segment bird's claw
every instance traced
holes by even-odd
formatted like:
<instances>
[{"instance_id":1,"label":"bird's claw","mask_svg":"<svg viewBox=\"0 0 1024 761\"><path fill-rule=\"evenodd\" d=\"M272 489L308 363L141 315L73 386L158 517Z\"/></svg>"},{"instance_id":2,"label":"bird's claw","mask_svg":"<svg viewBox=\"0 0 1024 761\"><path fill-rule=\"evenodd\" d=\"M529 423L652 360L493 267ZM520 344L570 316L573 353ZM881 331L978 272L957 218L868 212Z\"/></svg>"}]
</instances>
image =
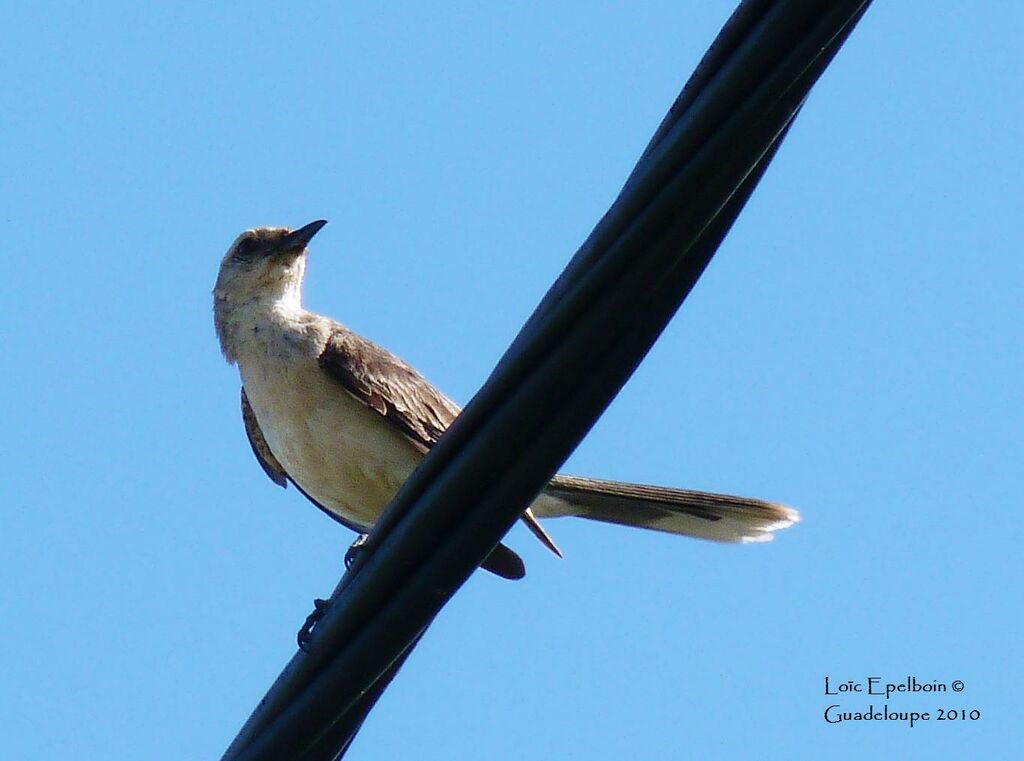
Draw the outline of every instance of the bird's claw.
<instances>
[{"instance_id":1,"label":"bird's claw","mask_svg":"<svg viewBox=\"0 0 1024 761\"><path fill-rule=\"evenodd\" d=\"M330 601L318 598L314 602L314 609L308 616L297 634L298 648L304 652L308 652L309 640L313 630L321 620L330 606ZM344 557L344 562L347 569L351 567L361 553L367 538L367 534L360 534L347 550Z\"/></svg>"},{"instance_id":2,"label":"bird's claw","mask_svg":"<svg viewBox=\"0 0 1024 761\"><path fill-rule=\"evenodd\" d=\"M351 567L359 556L367 539L367 534L360 534L350 546L346 552L344 558L344 562L347 569Z\"/></svg>"},{"instance_id":3,"label":"bird's claw","mask_svg":"<svg viewBox=\"0 0 1024 761\"><path fill-rule=\"evenodd\" d=\"M314 601L314 609L307 617L303 625L300 629L297 635L298 648L304 652L308 652L309 639L314 628L324 616L330 605L329 601L317 597Z\"/></svg>"}]
</instances>

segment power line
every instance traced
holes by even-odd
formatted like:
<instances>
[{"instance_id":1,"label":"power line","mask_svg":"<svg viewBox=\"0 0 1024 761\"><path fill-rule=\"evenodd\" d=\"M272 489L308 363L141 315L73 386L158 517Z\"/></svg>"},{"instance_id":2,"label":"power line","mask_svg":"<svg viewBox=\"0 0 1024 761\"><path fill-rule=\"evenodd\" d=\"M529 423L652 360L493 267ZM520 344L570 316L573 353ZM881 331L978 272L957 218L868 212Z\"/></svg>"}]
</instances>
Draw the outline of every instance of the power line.
<instances>
[{"instance_id":1,"label":"power line","mask_svg":"<svg viewBox=\"0 0 1024 761\"><path fill-rule=\"evenodd\" d=\"M559 277L483 386L394 499L371 533L362 555L340 583L327 613L314 632L309 652L294 656L224 755L222 761L330 760L344 753L371 707L434 617L513 524L616 395L697 281L769 164L811 88L868 7L870 0L747 0L736 9L661 124L616 201Z\"/></svg>"}]
</instances>

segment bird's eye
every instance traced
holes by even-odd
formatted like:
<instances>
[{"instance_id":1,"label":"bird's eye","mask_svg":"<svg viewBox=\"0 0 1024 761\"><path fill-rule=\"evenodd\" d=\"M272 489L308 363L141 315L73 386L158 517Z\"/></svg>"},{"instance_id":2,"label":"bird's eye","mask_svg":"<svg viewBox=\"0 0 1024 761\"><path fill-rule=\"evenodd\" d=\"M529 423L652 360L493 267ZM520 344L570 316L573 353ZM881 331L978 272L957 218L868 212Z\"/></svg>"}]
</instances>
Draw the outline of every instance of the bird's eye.
<instances>
[{"instance_id":1,"label":"bird's eye","mask_svg":"<svg viewBox=\"0 0 1024 761\"><path fill-rule=\"evenodd\" d=\"M248 259L256 252L257 246L255 239L250 237L247 237L240 241L237 246L235 252L235 258L240 259Z\"/></svg>"}]
</instances>

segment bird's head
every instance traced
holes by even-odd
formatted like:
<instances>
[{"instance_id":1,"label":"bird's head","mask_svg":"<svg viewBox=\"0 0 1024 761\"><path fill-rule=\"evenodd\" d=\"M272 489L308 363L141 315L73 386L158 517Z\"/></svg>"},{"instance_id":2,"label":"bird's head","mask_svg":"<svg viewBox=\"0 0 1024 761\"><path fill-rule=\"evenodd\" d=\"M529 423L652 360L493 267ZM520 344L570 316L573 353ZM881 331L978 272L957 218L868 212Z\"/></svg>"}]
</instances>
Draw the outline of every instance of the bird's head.
<instances>
[{"instance_id":1,"label":"bird's head","mask_svg":"<svg viewBox=\"0 0 1024 761\"><path fill-rule=\"evenodd\" d=\"M326 224L326 220L317 220L298 229L263 227L245 231L235 240L222 260L214 293L215 297L237 302L266 298L280 298L298 290L304 274L307 245L314 235Z\"/></svg>"},{"instance_id":2,"label":"bird's head","mask_svg":"<svg viewBox=\"0 0 1024 761\"><path fill-rule=\"evenodd\" d=\"M302 282L305 270L307 245L314 235L326 224L326 220L317 220L297 229L264 227L247 230L237 237L223 258L213 293L216 326L226 355L232 355L225 342L230 325L240 308L251 305L299 307Z\"/></svg>"}]
</instances>

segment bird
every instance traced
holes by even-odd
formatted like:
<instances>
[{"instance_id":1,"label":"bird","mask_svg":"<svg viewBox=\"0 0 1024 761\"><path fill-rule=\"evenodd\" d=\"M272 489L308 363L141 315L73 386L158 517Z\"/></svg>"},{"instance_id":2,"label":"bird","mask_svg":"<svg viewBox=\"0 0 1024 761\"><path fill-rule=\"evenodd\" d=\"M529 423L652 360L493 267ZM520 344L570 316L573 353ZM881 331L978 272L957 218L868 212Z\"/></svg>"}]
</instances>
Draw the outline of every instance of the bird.
<instances>
[{"instance_id":1,"label":"bird","mask_svg":"<svg viewBox=\"0 0 1024 761\"><path fill-rule=\"evenodd\" d=\"M460 408L406 362L333 319L304 309L302 291L311 240L327 222L318 220L297 228L260 226L240 233L223 256L213 291L214 326L224 358L240 371L242 420L253 453L268 477L281 488L291 484L327 515L360 535L352 547L370 530L395 493L460 412ZM747 497L557 474L521 516L525 524L549 550L561 557L562 553L538 519L570 516L724 542L758 542L770 540L774 532L798 522L800 514L785 505ZM480 566L504 578L519 579L526 573L522 558L504 544L498 544Z\"/></svg>"}]
</instances>

